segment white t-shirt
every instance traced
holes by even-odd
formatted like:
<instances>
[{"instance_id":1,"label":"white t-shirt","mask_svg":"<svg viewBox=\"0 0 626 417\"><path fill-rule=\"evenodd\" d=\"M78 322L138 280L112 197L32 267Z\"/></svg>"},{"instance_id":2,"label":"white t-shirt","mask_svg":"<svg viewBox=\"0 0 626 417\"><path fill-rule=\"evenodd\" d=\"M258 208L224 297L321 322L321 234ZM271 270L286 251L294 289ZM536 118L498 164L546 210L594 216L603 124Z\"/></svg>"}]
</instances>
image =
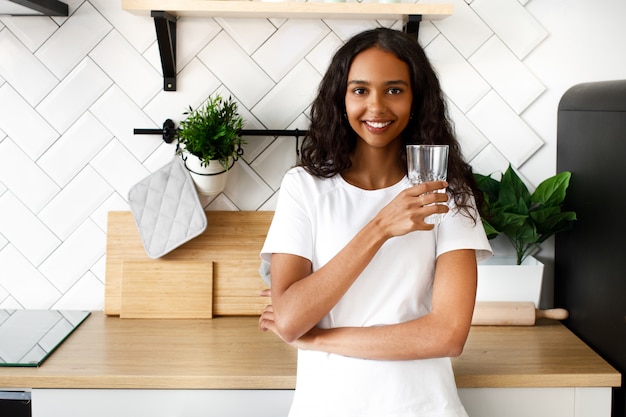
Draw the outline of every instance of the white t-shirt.
<instances>
[{"instance_id":1,"label":"white t-shirt","mask_svg":"<svg viewBox=\"0 0 626 417\"><path fill-rule=\"evenodd\" d=\"M467 417L458 397L449 358L403 361L367 360L314 351L298 351L296 392L289 417ZM460 249L475 249L478 261L491 255L491 249L480 221L475 222L453 209L454 201L448 201L451 209L433 231L418 231L390 239L385 243L339 302L317 325L322 328L353 326L374 326L404 322L427 314L431 308L432 287L436 257L445 252ZM314 177L301 168L293 168L284 176L274 217L261 253L263 260L270 262L272 253L288 253L310 259L314 272L332 259L370 220L402 190L411 185L407 178L388 188L376 190L364 190L351 185L339 175L326 179Z\"/></svg>"}]
</instances>

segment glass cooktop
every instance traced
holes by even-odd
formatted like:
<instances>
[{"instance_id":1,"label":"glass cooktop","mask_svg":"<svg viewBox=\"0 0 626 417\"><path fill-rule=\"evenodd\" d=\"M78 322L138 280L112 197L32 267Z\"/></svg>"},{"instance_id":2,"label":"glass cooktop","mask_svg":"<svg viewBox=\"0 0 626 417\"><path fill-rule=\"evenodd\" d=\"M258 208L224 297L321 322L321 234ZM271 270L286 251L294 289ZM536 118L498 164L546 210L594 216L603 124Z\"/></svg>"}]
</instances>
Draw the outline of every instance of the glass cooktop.
<instances>
[{"instance_id":1,"label":"glass cooktop","mask_svg":"<svg viewBox=\"0 0 626 417\"><path fill-rule=\"evenodd\" d=\"M39 366L91 313L87 311L67 310L0 310L0 367L16 366L31 367Z\"/></svg>"}]
</instances>

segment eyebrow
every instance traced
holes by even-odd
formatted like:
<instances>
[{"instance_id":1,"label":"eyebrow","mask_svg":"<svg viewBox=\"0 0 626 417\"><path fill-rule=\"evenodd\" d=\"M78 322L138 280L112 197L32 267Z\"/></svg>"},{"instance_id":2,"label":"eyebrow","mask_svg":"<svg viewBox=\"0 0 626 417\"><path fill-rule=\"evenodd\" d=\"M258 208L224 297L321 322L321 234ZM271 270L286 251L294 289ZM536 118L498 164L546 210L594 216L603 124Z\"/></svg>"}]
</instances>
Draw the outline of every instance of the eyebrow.
<instances>
[{"instance_id":1,"label":"eyebrow","mask_svg":"<svg viewBox=\"0 0 626 417\"><path fill-rule=\"evenodd\" d=\"M389 80L391 81L387 81L383 84L388 85L396 85L400 84L402 85L409 86L409 83L403 80ZM356 79L358 80L350 80L348 81L348 85L357 84L363 84L367 85L371 84L369 81L365 80L360 80Z\"/></svg>"}]
</instances>

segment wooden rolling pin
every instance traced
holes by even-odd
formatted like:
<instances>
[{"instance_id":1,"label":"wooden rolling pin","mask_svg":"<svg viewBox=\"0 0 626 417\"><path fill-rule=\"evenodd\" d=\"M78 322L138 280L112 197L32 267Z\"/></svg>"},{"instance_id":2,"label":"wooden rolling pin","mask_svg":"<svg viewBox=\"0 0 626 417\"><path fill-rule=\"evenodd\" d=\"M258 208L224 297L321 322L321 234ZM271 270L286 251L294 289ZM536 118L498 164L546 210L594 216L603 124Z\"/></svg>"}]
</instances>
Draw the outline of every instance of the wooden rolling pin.
<instances>
[{"instance_id":1,"label":"wooden rolling pin","mask_svg":"<svg viewBox=\"0 0 626 417\"><path fill-rule=\"evenodd\" d=\"M565 320L568 316L568 311L562 308L548 309L546 310L536 309L533 302L495 302L476 302L471 325L474 325L531 326L535 324L536 319L541 318L545 318L557 320Z\"/></svg>"}]
</instances>

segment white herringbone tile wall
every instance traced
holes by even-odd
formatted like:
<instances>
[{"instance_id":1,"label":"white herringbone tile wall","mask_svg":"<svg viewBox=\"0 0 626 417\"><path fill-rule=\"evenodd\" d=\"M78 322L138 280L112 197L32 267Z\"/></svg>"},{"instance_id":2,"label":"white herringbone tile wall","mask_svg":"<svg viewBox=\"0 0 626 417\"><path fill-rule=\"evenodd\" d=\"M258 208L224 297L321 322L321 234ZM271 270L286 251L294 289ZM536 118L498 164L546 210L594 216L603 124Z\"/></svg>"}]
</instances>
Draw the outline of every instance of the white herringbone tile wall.
<instances>
[{"instance_id":1,"label":"white herringbone tile wall","mask_svg":"<svg viewBox=\"0 0 626 417\"><path fill-rule=\"evenodd\" d=\"M248 129L306 129L308 108L333 51L346 39L358 31L380 25L400 28L399 22L273 19L180 18L178 25L178 91L164 92L153 20L122 11L118 0L69 0L70 17L0 17L0 308L24 308L103 309L105 273L106 213L111 210L129 210L126 199L128 188L173 158L174 148L155 136L133 136L133 128L159 128L167 117L179 121L185 108L198 106L208 95L218 92L236 97ZM626 2L621 0L431 0L454 4L455 14L445 20L421 23L420 39L439 74L465 156L480 173L503 170L511 162L532 187L555 172L556 163L556 113L559 99L566 89L580 82L626 78L626 55L624 51ZM294 138L250 137L242 160L233 168L225 192L204 203L209 210L273 210L282 175L296 161ZM550 248L543 248L549 260Z\"/></svg>"}]
</instances>

